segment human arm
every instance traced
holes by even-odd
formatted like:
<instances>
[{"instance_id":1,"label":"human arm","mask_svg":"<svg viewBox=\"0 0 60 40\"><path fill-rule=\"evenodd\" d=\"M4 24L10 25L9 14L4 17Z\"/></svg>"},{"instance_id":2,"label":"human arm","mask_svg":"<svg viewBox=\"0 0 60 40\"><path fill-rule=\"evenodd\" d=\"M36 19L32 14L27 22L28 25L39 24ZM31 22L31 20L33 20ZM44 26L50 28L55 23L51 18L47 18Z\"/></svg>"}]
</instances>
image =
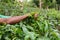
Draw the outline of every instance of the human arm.
<instances>
[{"instance_id":1,"label":"human arm","mask_svg":"<svg viewBox=\"0 0 60 40\"><path fill-rule=\"evenodd\" d=\"M30 14L26 14L21 16L16 16L8 18L0 18L0 25L2 23L11 24L15 24L25 19L29 16L30 16ZM34 17L37 18L36 14L34 14Z\"/></svg>"}]
</instances>

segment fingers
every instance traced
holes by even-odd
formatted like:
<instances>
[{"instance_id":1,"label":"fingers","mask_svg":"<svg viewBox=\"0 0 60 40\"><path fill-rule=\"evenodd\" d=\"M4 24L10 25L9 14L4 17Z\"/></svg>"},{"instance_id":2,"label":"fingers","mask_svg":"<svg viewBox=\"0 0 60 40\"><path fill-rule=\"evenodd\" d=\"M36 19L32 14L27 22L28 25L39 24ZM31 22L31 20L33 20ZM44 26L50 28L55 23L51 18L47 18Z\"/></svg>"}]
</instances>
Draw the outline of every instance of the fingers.
<instances>
[{"instance_id":1,"label":"fingers","mask_svg":"<svg viewBox=\"0 0 60 40\"><path fill-rule=\"evenodd\" d=\"M38 13L29 13L24 15L27 15L25 16L34 17L36 20L38 16Z\"/></svg>"},{"instance_id":2,"label":"fingers","mask_svg":"<svg viewBox=\"0 0 60 40\"><path fill-rule=\"evenodd\" d=\"M38 13L34 14L34 19L37 19L38 18L38 14L36 14Z\"/></svg>"}]
</instances>

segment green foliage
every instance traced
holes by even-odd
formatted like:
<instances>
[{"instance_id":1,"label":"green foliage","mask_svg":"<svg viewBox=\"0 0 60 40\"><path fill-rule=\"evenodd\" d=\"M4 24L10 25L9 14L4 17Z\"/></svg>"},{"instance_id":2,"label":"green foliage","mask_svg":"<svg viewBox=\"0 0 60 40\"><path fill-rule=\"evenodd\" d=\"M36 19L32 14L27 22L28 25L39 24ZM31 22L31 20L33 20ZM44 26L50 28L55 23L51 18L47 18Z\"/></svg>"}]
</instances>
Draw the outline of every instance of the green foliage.
<instances>
[{"instance_id":1,"label":"green foliage","mask_svg":"<svg viewBox=\"0 0 60 40\"><path fill-rule=\"evenodd\" d=\"M34 0L32 1L36 4L34 5L38 5L36 6L39 7L39 0Z\"/></svg>"},{"instance_id":2,"label":"green foliage","mask_svg":"<svg viewBox=\"0 0 60 40\"><path fill-rule=\"evenodd\" d=\"M38 20L34 19L34 16L30 16L26 19L20 22L13 25L7 24L1 24L0 27L0 40L60 40L60 33L59 29L56 28L59 27L60 29L60 11L58 11L54 9L47 9L49 10L45 9L41 9L41 11L39 8L31 6L31 5L29 2L30 5L28 5L28 3L24 2L27 4L25 5L25 4L22 6L22 3L12 2L14 3L10 2L5 2L6 1L4 0L4 2L1 2L0 3L0 14L7 15L7 14L11 16L20 15L22 15L28 13L34 14L32 13L38 13L39 15L37 19ZM21 11L21 5L23 8ZM51 3L47 4L50 5L50 4ZM47 3L48 3L48 2L47 1Z\"/></svg>"},{"instance_id":3,"label":"green foliage","mask_svg":"<svg viewBox=\"0 0 60 40\"><path fill-rule=\"evenodd\" d=\"M60 0L56 0L58 5L59 3L60 5Z\"/></svg>"},{"instance_id":4,"label":"green foliage","mask_svg":"<svg viewBox=\"0 0 60 40\"><path fill-rule=\"evenodd\" d=\"M34 12L35 10L36 13L36 11L39 12L39 15L37 20L34 19L32 15L32 17L28 17L28 18L24 20L19 23L12 25L7 24L1 25L0 26L0 39L2 40L6 39L4 40L60 40L60 34L58 30L57 31L56 26L58 26L59 22L58 20L60 20L60 17L58 17L60 14L59 15L60 12L56 10L52 9L46 10L40 10L38 11L38 9L35 9L34 11L30 11L30 13ZM27 14L28 10L28 8L26 11ZM29 9L32 10L34 9ZM58 14L57 15L57 13L58 13Z\"/></svg>"},{"instance_id":5,"label":"green foliage","mask_svg":"<svg viewBox=\"0 0 60 40\"><path fill-rule=\"evenodd\" d=\"M0 14L7 15L12 15L10 16L19 15L19 13L22 13L21 7L22 9L21 4L22 3L12 2L7 2L7 4L4 0L4 2L0 2Z\"/></svg>"}]
</instances>

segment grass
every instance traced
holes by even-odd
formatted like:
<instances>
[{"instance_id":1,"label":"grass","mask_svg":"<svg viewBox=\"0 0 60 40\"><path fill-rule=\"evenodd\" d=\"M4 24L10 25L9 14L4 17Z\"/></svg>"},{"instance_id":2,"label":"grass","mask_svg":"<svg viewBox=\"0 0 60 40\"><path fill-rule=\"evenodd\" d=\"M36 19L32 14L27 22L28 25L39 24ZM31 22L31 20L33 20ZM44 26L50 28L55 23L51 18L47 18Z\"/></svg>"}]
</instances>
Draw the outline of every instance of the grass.
<instances>
[{"instance_id":1,"label":"grass","mask_svg":"<svg viewBox=\"0 0 60 40\"><path fill-rule=\"evenodd\" d=\"M28 13L39 13L39 15L36 21L33 17L32 15L32 17L28 17L28 18L18 23L13 25L5 24L0 25L0 40L60 40L60 32L58 28L56 27L59 27L60 29L59 25L60 27L60 11L58 11L54 9L50 9L48 10L44 9L40 10L37 8L38 9L34 8L26 8L23 10L23 14Z\"/></svg>"}]
</instances>

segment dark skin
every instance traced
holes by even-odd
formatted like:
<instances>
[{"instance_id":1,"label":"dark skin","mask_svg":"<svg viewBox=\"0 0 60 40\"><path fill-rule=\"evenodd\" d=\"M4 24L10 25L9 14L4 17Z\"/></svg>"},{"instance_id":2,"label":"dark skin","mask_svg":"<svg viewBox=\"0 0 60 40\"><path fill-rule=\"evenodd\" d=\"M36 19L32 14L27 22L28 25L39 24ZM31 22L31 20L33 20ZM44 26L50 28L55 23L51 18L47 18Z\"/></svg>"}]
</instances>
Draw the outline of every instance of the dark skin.
<instances>
[{"instance_id":1,"label":"dark skin","mask_svg":"<svg viewBox=\"0 0 60 40\"><path fill-rule=\"evenodd\" d=\"M15 24L25 19L30 15L28 14L27 14L20 16L16 16L8 18L0 18L0 24L4 23L9 24ZM34 14L34 17L37 18L37 14Z\"/></svg>"}]
</instances>

